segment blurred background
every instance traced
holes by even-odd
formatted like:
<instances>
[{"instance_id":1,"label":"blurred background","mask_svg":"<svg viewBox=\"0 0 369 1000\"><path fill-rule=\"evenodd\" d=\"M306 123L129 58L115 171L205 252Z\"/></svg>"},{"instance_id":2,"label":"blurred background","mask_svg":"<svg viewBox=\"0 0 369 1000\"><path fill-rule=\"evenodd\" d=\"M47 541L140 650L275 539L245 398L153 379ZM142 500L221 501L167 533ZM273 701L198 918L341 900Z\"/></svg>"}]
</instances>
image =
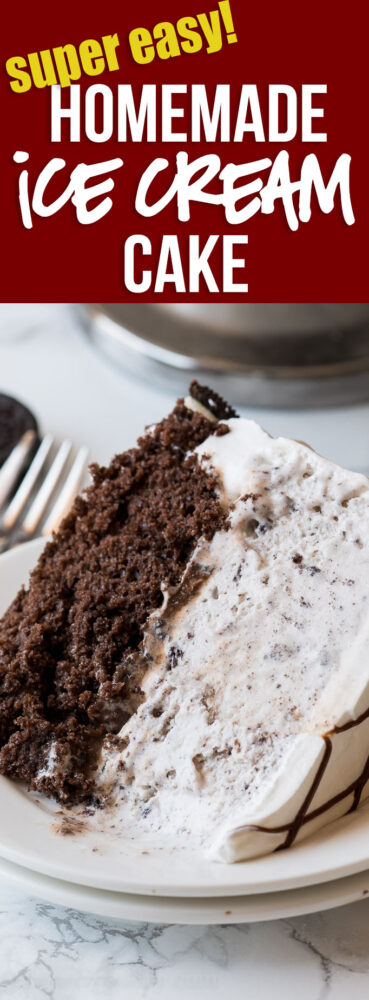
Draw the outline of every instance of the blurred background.
<instances>
[{"instance_id":1,"label":"blurred background","mask_svg":"<svg viewBox=\"0 0 369 1000\"><path fill-rule=\"evenodd\" d=\"M131 446L146 424L155 422L168 412L178 395L182 395L193 376L208 383L236 404L240 412L257 420L272 434L290 436L309 442L316 450L342 464L369 474L369 306L364 304L332 305L259 305L193 304L148 305L136 304L51 305L0 305L0 392L16 397L35 414L41 433L51 432L58 441L69 437L76 446L87 445L91 460L107 462L112 454Z\"/></svg>"},{"instance_id":2,"label":"blurred background","mask_svg":"<svg viewBox=\"0 0 369 1000\"><path fill-rule=\"evenodd\" d=\"M285 304L225 303L192 303L132 304L115 303L95 304L89 307L96 342L114 360L142 376L146 374L166 385L168 376L181 392L190 373L210 383L234 403L280 408L339 404L369 398L369 306L361 303L336 304L332 303Z\"/></svg>"}]
</instances>

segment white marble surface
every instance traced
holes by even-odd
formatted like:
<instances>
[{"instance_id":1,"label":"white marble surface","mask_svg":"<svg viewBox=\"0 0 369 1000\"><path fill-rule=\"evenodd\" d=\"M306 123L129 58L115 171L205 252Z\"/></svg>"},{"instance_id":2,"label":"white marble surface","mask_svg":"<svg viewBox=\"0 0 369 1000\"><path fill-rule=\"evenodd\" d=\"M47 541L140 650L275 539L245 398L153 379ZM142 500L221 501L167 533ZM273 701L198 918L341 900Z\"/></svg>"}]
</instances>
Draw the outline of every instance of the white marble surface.
<instances>
[{"instance_id":1,"label":"white marble surface","mask_svg":"<svg viewBox=\"0 0 369 1000\"><path fill-rule=\"evenodd\" d=\"M80 1000L121 1000L217 1000L230 996L234 1000L317 1000L367 1000L369 989L369 901L321 914L270 923L213 927L192 927L121 923L80 913L28 898L19 892L1 887L0 916L0 993L9 1000L70 1000L76 996Z\"/></svg>"},{"instance_id":2,"label":"white marble surface","mask_svg":"<svg viewBox=\"0 0 369 1000\"><path fill-rule=\"evenodd\" d=\"M365 1000L369 995L369 900L321 914L271 923L225 927L181 927L126 923L86 915L33 899L5 884L0 884L0 995L9 1000L69 1000L73 997L136 1000L143 998L221 1000L229 993L233 1000L289 1000L290 996L303 1000ZM73 311L66 307L4 306L0 308L0 391L8 391L27 401L38 414L42 427L61 437L70 436L77 443L88 443L92 457L105 462L113 452L130 445L145 424L161 416L171 405L173 397L128 379L97 355L82 332ZM354 468L369 470L368 406L312 413L253 413L271 431L309 440L317 449Z\"/></svg>"}]
</instances>

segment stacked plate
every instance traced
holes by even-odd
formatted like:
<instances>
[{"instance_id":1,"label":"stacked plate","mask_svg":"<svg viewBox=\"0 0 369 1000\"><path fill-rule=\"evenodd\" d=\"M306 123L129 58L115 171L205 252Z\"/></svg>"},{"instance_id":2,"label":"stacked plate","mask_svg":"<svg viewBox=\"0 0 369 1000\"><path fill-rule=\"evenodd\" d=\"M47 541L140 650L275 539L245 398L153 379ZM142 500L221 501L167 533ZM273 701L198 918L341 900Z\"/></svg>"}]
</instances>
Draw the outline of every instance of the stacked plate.
<instances>
[{"instance_id":1,"label":"stacked plate","mask_svg":"<svg viewBox=\"0 0 369 1000\"><path fill-rule=\"evenodd\" d=\"M28 794L21 786L0 778L0 875L32 894L48 900L105 916L135 920L178 923L229 923L272 919L317 911L351 902L369 894L369 802L358 811L327 827L314 837L285 852L231 866L210 862L194 851L174 851L167 848L146 850L138 843L102 830L88 816L85 821L65 820L59 809L40 797ZM33 541L2 556L0 560L0 614L7 607L38 558L43 542Z\"/></svg>"}]
</instances>

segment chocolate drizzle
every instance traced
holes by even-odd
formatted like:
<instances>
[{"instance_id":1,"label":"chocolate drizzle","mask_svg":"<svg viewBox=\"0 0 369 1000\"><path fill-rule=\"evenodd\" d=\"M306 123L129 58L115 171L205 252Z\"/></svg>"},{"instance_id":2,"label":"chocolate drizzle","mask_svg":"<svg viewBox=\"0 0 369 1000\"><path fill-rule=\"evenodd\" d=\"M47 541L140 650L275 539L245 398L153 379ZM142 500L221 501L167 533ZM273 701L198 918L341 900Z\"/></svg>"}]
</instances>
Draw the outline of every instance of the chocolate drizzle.
<instances>
[{"instance_id":1,"label":"chocolate drizzle","mask_svg":"<svg viewBox=\"0 0 369 1000\"><path fill-rule=\"evenodd\" d=\"M294 842L298 833L306 818L307 811L312 800L319 786L324 773L325 773L332 751L332 744L330 738L326 736L324 738L325 747L323 757L310 788L300 809L296 815L295 820L290 824L285 841L282 847L287 848Z\"/></svg>"},{"instance_id":2,"label":"chocolate drizzle","mask_svg":"<svg viewBox=\"0 0 369 1000\"><path fill-rule=\"evenodd\" d=\"M286 824L270 827L255 824L242 828L269 834L287 833L284 842L276 848L275 852L288 848L293 844L300 830L304 825L330 809L349 795L353 795L353 801L348 810L347 814L355 811L359 806L363 789L369 778L369 754L360 775L344 789L313 810L308 812L309 807L318 789L329 762L332 751L332 742L331 735L345 732L359 725L369 718L369 708L354 720L350 720L341 726L336 726L327 734L323 737L325 748L323 756L305 799L293 820Z\"/></svg>"},{"instance_id":3,"label":"chocolate drizzle","mask_svg":"<svg viewBox=\"0 0 369 1000\"><path fill-rule=\"evenodd\" d=\"M332 732L339 733L346 731L359 725L369 717L369 708L363 712L356 720L350 720L346 723L341 726L335 726Z\"/></svg>"}]
</instances>

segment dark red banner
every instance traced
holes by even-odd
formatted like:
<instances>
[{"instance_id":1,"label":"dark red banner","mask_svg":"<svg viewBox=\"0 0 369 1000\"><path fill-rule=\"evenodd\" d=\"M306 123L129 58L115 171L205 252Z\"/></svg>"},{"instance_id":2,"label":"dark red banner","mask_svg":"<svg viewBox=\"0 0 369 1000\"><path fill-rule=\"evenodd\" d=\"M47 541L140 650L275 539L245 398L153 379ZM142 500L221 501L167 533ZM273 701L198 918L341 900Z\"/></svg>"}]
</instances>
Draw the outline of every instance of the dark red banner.
<instances>
[{"instance_id":1,"label":"dark red banner","mask_svg":"<svg viewBox=\"0 0 369 1000\"><path fill-rule=\"evenodd\" d=\"M366 233L368 225L366 95L367 55L363 0L345 8L332 2L249 4L239 0L196 7L192 0L161 0L125 5L107 1L103 6L84 3L58 8L49 4L8 8L1 44L2 129L1 168L2 213L5 251L2 266L2 301L68 301L243 300L266 302L366 301L368 296Z\"/></svg>"}]
</instances>

